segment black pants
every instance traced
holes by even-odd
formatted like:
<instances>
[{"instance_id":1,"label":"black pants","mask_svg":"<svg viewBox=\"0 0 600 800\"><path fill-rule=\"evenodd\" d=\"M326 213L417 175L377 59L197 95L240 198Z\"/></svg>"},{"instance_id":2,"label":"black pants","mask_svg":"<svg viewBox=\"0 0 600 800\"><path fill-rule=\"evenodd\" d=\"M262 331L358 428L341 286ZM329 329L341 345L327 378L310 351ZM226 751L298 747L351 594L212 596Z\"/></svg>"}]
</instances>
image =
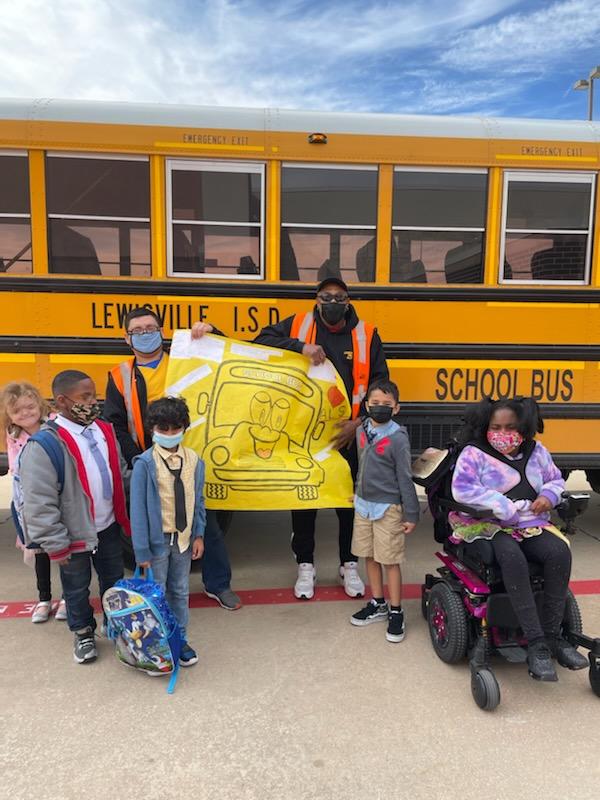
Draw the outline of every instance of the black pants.
<instances>
[{"instance_id":1,"label":"black pants","mask_svg":"<svg viewBox=\"0 0 600 800\"><path fill-rule=\"evenodd\" d=\"M548 531L543 531L540 535L525 539L520 543L507 534L498 533L491 539L495 556L500 566L505 586L526 639L530 642L545 637L554 637L558 636L564 613L566 596L571 569L571 554L568 545L558 537ZM528 560L542 565L544 580L544 600L541 621L538 614L530 582Z\"/></svg>"},{"instance_id":2,"label":"black pants","mask_svg":"<svg viewBox=\"0 0 600 800\"><path fill-rule=\"evenodd\" d=\"M86 552L72 554L67 564L60 567L60 571L67 611L67 621L71 631L78 631L90 627L95 630L94 612L89 600L92 562L97 573L101 599L106 590L123 577L123 560L120 525L114 523L106 529L98 533L98 547L94 553Z\"/></svg>"},{"instance_id":3,"label":"black pants","mask_svg":"<svg viewBox=\"0 0 600 800\"><path fill-rule=\"evenodd\" d=\"M35 571L37 584L37 588L40 602L51 601L51 563L48 555L44 552L35 554Z\"/></svg>"},{"instance_id":4,"label":"black pants","mask_svg":"<svg viewBox=\"0 0 600 800\"><path fill-rule=\"evenodd\" d=\"M292 535L291 546L298 563L314 563L315 529L317 509L292 511ZM351 547L354 518L354 508L337 508L336 512L339 523L339 553L340 563L358 560L351 552ZM353 482L356 480L358 469L358 456L355 442L351 447L342 449L340 453L347 461L350 466Z\"/></svg>"}]
</instances>

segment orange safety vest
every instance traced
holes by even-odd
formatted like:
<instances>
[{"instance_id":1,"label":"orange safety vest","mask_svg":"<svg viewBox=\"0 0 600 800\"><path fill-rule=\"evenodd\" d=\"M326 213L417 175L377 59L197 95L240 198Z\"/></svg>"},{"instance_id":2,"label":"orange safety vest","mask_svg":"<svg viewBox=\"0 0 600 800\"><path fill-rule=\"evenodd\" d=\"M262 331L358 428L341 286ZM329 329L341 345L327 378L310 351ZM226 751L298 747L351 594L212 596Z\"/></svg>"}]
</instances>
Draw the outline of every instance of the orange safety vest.
<instances>
[{"instance_id":1,"label":"orange safety vest","mask_svg":"<svg viewBox=\"0 0 600 800\"><path fill-rule=\"evenodd\" d=\"M369 382L370 368L370 349L375 330L374 326L359 320L355 328L351 331L353 347L353 379L352 402L352 418L357 419L361 403L366 394ZM316 340L317 327L313 312L295 314L291 328L290 336L306 343L314 344Z\"/></svg>"},{"instance_id":2,"label":"orange safety vest","mask_svg":"<svg viewBox=\"0 0 600 800\"><path fill-rule=\"evenodd\" d=\"M146 449L144 426L134 369L135 358L132 358L114 367L111 371L111 375L118 390L123 398L127 414L128 430L134 441L142 451Z\"/></svg>"}]
</instances>

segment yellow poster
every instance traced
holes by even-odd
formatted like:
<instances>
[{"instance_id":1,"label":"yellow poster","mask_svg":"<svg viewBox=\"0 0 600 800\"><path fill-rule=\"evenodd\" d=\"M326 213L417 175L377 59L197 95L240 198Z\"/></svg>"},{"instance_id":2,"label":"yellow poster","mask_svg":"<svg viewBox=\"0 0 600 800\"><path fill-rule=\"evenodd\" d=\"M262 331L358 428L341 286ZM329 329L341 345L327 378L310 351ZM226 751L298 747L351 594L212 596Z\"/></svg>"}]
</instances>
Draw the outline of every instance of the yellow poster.
<instances>
[{"instance_id":1,"label":"yellow poster","mask_svg":"<svg viewBox=\"0 0 600 800\"><path fill-rule=\"evenodd\" d=\"M348 463L331 445L336 423L350 417L350 407L343 382L330 361L316 367L304 356L290 351L246 343L210 335L192 341L189 331L177 331L174 335L170 355L166 394L184 397L190 410L191 424L183 443L194 449L205 461L205 493L207 508L236 510L274 510L348 507L352 505L353 486Z\"/></svg>"}]
</instances>

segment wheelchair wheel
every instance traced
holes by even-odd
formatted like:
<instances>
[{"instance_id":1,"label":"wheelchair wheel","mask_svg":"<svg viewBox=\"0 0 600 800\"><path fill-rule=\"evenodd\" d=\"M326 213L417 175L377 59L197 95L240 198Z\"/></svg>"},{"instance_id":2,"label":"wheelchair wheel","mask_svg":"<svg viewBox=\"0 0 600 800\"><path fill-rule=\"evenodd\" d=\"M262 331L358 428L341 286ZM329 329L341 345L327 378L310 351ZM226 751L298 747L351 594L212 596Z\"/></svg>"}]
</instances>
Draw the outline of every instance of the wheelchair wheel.
<instances>
[{"instance_id":1,"label":"wheelchair wheel","mask_svg":"<svg viewBox=\"0 0 600 800\"><path fill-rule=\"evenodd\" d=\"M439 658L446 663L457 663L466 656L468 641L468 630L467 615L460 596L456 593L443 581L434 585L429 593L428 612L428 625L433 648Z\"/></svg>"},{"instance_id":2,"label":"wheelchair wheel","mask_svg":"<svg viewBox=\"0 0 600 800\"><path fill-rule=\"evenodd\" d=\"M488 711L494 710L499 704L501 698L499 685L492 671L488 669L482 669L472 672L471 681L471 689L474 700L480 709Z\"/></svg>"},{"instance_id":3,"label":"wheelchair wheel","mask_svg":"<svg viewBox=\"0 0 600 800\"><path fill-rule=\"evenodd\" d=\"M596 696L600 697L600 659L591 655L590 657L589 680L591 688Z\"/></svg>"},{"instance_id":4,"label":"wheelchair wheel","mask_svg":"<svg viewBox=\"0 0 600 800\"><path fill-rule=\"evenodd\" d=\"M570 589L567 592L562 628L563 633L569 632L581 634L582 633L583 627L581 614L578 602Z\"/></svg>"}]
</instances>

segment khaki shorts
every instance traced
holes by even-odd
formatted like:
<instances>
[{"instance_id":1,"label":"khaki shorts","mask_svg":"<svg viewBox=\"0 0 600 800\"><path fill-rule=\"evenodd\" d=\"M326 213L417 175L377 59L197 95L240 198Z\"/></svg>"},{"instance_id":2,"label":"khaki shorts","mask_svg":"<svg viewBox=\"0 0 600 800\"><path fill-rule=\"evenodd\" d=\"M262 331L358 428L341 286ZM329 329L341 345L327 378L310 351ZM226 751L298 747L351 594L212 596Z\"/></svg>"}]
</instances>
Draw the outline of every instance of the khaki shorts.
<instances>
[{"instance_id":1,"label":"khaki shorts","mask_svg":"<svg viewBox=\"0 0 600 800\"><path fill-rule=\"evenodd\" d=\"M352 552L358 557L372 557L378 564L402 564L405 559L405 534L399 529L403 519L401 505L392 505L386 511L383 517L378 520L372 520L362 517L359 513L355 513L352 543Z\"/></svg>"}]
</instances>

